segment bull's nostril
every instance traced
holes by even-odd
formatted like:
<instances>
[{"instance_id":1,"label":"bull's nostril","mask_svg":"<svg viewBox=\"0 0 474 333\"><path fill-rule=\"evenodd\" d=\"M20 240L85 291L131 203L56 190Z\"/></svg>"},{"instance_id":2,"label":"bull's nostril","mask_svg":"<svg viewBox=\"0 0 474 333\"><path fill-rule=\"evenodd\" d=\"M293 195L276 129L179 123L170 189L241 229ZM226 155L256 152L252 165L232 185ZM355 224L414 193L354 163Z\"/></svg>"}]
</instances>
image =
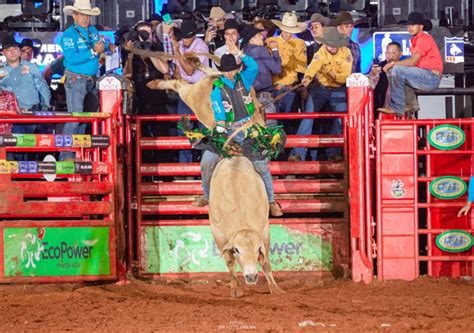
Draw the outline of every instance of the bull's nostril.
<instances>
[{"instance_id":1,"label":"bull's nostril","mask_svg":"<svg viewBox=\"0 0 474 333\"><path fill-rule=\"evenodd\" d=\"M247 274L246 276L245 274L245 279L249 282L256 282L258 278L258 274Z\"/></svg>"}]
</instances>

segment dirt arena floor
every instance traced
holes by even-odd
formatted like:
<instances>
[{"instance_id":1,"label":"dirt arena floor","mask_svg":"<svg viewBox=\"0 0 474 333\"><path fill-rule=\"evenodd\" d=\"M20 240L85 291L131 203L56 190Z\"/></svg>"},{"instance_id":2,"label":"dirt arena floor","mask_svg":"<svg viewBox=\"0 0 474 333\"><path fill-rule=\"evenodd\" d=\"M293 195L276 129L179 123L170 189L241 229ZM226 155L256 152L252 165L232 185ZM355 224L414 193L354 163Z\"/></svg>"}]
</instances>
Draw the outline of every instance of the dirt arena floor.
<instances>
[{"instance_id":1,"label":"dirt arena floor","mask_svg":"<svg viewBox=\"0 0 474 333\"><path fill-rule=\"evenodd\" d=\"M0 285L0 332L34 331L39 332L52 331L167 332L225 332L244 331L289 332L311 331L324 332L394 332L417 331L446 332L474 332L474 281L422 278L413 282L392 281L375 283L367 285L329 278L315 278L306 276L276 277L280 287L287 292L283 295L271 295L267 293L265 280L261 278L257 287L245 287L244 296L238 299L230 299L226 276L217 278L202 278L190 280L169 280L165 282L135 281L125 285L107 284L9 285Z\"/></svg>"}]
</instances>

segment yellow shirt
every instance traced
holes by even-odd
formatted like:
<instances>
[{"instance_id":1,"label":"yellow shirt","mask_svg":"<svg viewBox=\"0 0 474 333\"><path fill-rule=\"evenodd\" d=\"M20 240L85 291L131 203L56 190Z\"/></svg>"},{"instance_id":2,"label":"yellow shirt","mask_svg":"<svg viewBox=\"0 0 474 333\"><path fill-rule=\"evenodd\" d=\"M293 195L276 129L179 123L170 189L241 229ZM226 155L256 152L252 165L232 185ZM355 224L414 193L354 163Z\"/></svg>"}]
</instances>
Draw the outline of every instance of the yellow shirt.
<instances>
[{"instance_id":1,"label":"yellow shirt","mask_svg":"<svg viewBox=\"0 0 474 333\"><path fill-rule=\"evenodd\" d=\"M345 47L339 48L338 52L334 55L328 52L326 47L323 45L315 54L310 64L305 73L305 75L313 79L315 75L320 84L325 87L337 88L342 86L346 83L346 79L351 75L352 69L352 56L349 48Z\"/></svg>"},{"instance_id":2,"label":"yellow shirt","mask_svg":"<svg viewBox=\"0 0 474 333\"><path fill-rule=\"evenodd\" d=\"M272 79L274 85L278 84L285 85L290 85L298 81L297 73L305 73L307 61L306 50L306 44L302 39L296 38L292 38L286 42L281 36L277 37L272 37L267 39L268 42L272 41L277 42L279 54L282 61L282 69L280 75L274 75Z\"/></svg>"}]
</instances>

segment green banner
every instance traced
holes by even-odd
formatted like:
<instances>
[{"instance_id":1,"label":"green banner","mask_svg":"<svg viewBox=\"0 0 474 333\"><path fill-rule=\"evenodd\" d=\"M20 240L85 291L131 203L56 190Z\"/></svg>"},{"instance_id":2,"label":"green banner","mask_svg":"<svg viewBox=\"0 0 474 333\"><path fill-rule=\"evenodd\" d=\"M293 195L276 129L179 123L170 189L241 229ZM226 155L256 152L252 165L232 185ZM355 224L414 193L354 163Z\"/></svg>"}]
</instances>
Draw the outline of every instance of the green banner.
<instances>
[{"instance_id":1,"label":"green banner","mask_svg":"<svg viewBox=\"0 0 474 333\"><path fill-rule=\"evenodd\" d=\"M227 268L215 243L209 226L170 226L166 227L146 227L141 231L145 233L142 254L146 261L144 269L147 273L186 273L209 272L227 272ZM319 225L302 225L290 227L279 225L271 225L270 230L271 235L270 254L270 259L273 271L330 271L332 267L332 246Z\"/></svg>"},{"instance_id":2,"label":"green banner","mask_svg":"<svg viewBox=\"0 0 474 333\"><path fill-rule=\"evenodd\" d=\"M4 273L5 277L26 276L73 276L96 275L110 275L109 238L109 227L68 227L66 228L4 228Z\"/></svg>"},{"instance_id":3,"label":"green banner","mask_svg":"<svg viewBox=\"0 0 474 333\"><path fill-rule=\"evenodd\" d=\"M75 173L75 169L74 162L70 161L59 161L61 162L56 162L56 174L73 174Z\"/></svg>"},{"instance_id":4,"label":"green banner","mask_svg":"<svg viewBox=\"0 0 474 333\"><path fill-rule=\"evenodd\" d=\"M16 145L18 147L35 147L36 145L36 135L32 134L14 134L17 140Z\"/></svg>"}]
</instances>

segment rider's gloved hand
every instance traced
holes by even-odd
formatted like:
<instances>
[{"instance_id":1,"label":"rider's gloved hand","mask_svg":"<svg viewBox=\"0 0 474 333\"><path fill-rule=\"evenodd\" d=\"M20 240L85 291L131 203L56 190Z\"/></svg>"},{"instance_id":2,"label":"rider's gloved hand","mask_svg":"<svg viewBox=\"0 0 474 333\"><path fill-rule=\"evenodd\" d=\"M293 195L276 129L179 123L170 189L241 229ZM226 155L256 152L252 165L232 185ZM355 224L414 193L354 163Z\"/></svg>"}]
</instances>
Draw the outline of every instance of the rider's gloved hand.
<instances>
[{"instance_id":1,"label":"rider's gloved hand","mask_svg":"<svg viewBox=\"0 0 474 333\"><path fill-rule=\"evenodd\" d=\"M225 133L227 131L226 127L219 125L216 126L216 131L219 133Z\"/></svg>"}]
</instances>

